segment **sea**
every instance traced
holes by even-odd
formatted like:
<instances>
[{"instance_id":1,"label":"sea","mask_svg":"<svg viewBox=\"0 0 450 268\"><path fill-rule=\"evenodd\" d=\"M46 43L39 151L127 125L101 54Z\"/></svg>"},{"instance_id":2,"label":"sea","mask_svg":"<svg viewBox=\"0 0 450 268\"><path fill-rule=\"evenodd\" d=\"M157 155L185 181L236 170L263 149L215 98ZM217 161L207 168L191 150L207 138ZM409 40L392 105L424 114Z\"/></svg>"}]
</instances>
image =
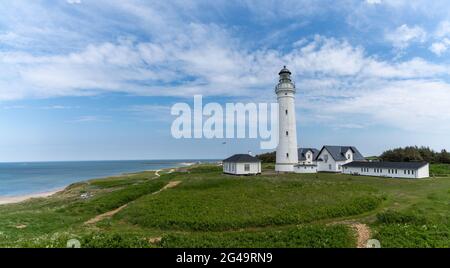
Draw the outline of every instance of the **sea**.
<instances>
[{"instance_id":1,"label":"sea","mask_svg":"<svg viewBox=\"0 0 450 268\"><path fill-rule=\"evenodd\" d=\"M199 162L212 162L215 160L127 160L125 161L81 161L59 162L28 162L6 163L0 163L0 196L9 197L49 192L63 188L73 183L95 178L100 178L110 176L144 171L187 166Z\"/></svg>"}]
</instances>

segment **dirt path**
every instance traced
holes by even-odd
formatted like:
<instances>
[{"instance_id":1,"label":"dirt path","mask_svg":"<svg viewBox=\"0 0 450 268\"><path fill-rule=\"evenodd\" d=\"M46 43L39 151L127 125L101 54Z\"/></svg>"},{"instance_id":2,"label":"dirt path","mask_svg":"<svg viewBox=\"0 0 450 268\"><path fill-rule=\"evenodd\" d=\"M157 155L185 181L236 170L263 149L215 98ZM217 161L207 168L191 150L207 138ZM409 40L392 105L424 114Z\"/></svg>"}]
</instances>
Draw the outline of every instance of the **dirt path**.
<instances>
[{"instance_id":1,"label":"dirt path","mask_svg":"<svg viewBox=\"0 0 450 268\"><path fill-rule=\"evenodd\" d=\"M365 224L357 222L351 221L341 221L339 222L335 222L331 223L331 225L338 224L342 224L350 226L356 233L357 237L357 248L367 248L367 243L368 241L371 237L371 231L369 227Z\"/></svg>"},{"instance_id":2,"label":"dirt path","mask_svg":"<svg viewBox=\"0 0 450 268\"><path fill-rule=\"evenodd\" d=\"M128 206L129 203L125 204L120 207L102 214L98 215L93 218L92 218L84 223L85 225L89 225L94 224L107 218L109 218L113 216ZM158 194L163 191L167 189L173 188L180 184L182 182L180 181L172 181L165 185L164 187L157 191L152 193L152 195ZM132 200L130 203L133 202Z\"/></svg>"},{"instance_id":3,"label":"dirt path","mask_svg":"<svg viewBox=\"0 0 450 268\"><path fill-rule=\"evenodd\" d=\"M106 218L109 218L116 214L127 206L129 204L126 204L114 210L98 215L95 217L85 222L84 224L88 225L90 224L94 224Z\"/></svg>"},{"instance_id":4,"label":"dirt path","mask_svg":"<svg viewBox=\"0 0 450 268\"><path fill-rule=\"evenodd\" d=\"M358 223L353 223L349 225L356 231L357 235L357 248L366 248L367 246L367 242L370 238L371 237L371 233L370 229L366 224Z\"/></svg>"},{"instance_id":5,"label":"dirt path","mask_svg":"<svg viewBox=\"0 0 450 268\"><path fill-rule=\"evenodd\" d=\"M159 193L167 189L176 187L178 185L182 182L180 181L172 181L170 182L162 188L156 192L152 193L152 195L158 194Z\"/></svg>"}]
</instances>

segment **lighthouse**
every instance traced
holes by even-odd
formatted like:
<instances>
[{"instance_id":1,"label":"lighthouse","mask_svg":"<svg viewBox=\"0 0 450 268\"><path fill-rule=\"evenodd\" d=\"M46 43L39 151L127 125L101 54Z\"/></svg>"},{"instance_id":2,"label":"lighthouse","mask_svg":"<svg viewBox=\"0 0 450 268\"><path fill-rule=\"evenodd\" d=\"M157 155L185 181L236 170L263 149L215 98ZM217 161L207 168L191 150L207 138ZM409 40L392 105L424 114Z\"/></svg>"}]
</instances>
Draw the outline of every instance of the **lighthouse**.
<instances>
[{"instance_id":1,"label":"lighthouse","mask_svg":"<svg viewBox=\"0 0 450 268\"><path fill-rule=\"evenodd\" d=\"M295 92L296 94L295 86L291 79L291 72L285 67L279 72L279 82L275 88L275 92L277 96L277 100L279 107L279 141L276 152L276 163L275 170L279 172L294 172L294 165L298 164L297 138L296 131L295 100Z\"/></svg>"}]
</instances>

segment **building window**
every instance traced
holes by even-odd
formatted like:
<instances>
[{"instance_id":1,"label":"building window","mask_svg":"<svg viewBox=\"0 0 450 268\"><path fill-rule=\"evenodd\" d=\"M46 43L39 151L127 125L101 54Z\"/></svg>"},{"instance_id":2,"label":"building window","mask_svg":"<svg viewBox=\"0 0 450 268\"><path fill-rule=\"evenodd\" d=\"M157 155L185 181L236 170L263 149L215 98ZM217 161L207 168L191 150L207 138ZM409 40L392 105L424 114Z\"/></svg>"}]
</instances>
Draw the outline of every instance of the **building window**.
<instances>
[{"instance_id":1,"label":"building window","mask_svg":"<svg viewBox=\"0 0 450 268\"><path fill-rule=\"evenodd\" d=\"M244 171L250 171L250 164L245 164L244 167Z\"/></svg>"},{"instance_id":2,"label":"building window","mask_svg":"<svg viewBox=\"0 0 450 268\"><path fill-rule=\"evenodd\" d=\"M288 110L285 110L285 114L288 115Z\"/></svg>"},{"instance_id":3,"label":"building window","mask_svg":"<svg viewBox=\"0 0 450 268\"><path fill-rule=\"evenodd\" d=\"M329 170L333 169L332 168L332 165L330 163L329 165Z\"/></svg>"},{"instance_id":4,"label":"building window","mask_svg":"<svg viewBox=\"0 0 450 268\"><path fill-rule=\"evenodd\" d=\"M289 153L286 153L286 157L289 158Z\"/></svg>"},{"instance_id":5,"label":"building window","mask_svg":"<svg viewBox=\"0 0 450 268\"><path fill-rule=\"evenodd\" d=\"M286 131L286 136L288 136L288 131Z\"/></svg>"}]
</instances>

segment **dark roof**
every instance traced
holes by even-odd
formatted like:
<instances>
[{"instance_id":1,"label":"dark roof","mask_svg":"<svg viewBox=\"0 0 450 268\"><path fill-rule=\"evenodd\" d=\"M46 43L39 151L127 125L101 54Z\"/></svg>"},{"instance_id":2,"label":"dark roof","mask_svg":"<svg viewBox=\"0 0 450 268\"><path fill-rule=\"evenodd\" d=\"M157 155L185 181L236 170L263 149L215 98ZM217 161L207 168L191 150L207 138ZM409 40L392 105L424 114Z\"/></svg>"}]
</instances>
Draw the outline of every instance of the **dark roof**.
<instances>
[{"instance_id":1,"label":"dark roof","mask_svg":"<svg viewBox=\"0 0 450 268\"><path fill-rule=\"evenodd\" d=\"M285 65L284 68L279 72L279 76L280 75L284 73L286 73L291 74L291 73L286 67Z\"/></svg>"},{"instance_id":2,"label":"dark roof","mask_svg":"<svg viewBox=\"0 0 450 268\"><path fill-rule=\"evenodd\" d=\"M314 160L317 156L319 152L320 151L314 148L298 148L298 159L299 161L303 161L306 160L306 154L309 150L310 151L313 153L313 158Z\"/></svg>"},{"instance_id":3,"label":"dark roof","mask_svg":"<svg viewBox=\"0 0 450 268\"><path fill-rule=\"evenodd\" d=\"M236 154L222 161L225 162L236 162L241 163L246 162L244 163L253 162L261 162L261 160L255 157L248 154Z\"/></svg>"},{"instance_id":4,"label":"dark roof","mask_svg":"<svg viewBox=\"0 0 450 268\"><path fill-rule=\"evenodd\" d=\"M357 161L353 161L342 166L345 167L356 167L377 168L384 168L403 169L417 169L422 167L428 164L429 163L423 162L369 162Z\"/></svg>"},{"instance_id":5,"label":"dark roof","mask_svg":"<svg viewBox=\"0 0 450 268\"><path fill-rule=\"evenodd\" d=\"M331 154L332 158L336 161L343 161L347 160L345 153L350 149L353 153L353 161L365 161L365 159L359 151L353 146L331 146L325 145L318 154L317 158L321 152L325 149Z\"/></svg>"}]
</instances>

